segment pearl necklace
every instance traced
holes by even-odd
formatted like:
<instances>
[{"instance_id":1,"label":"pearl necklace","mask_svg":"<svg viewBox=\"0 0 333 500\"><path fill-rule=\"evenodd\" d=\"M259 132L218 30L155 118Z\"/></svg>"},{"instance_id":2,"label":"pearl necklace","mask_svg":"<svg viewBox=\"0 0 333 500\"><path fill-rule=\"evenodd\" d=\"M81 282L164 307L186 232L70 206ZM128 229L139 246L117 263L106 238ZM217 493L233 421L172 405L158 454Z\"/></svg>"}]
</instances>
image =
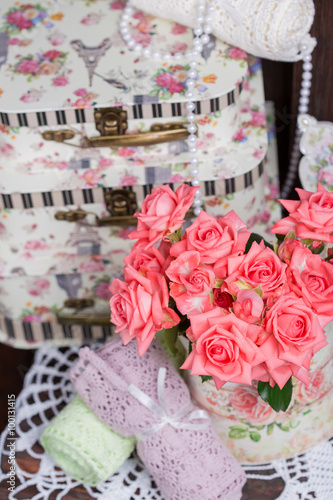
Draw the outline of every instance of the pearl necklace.
<instances>
[{"instance_id":1,"label":"pearl necklace","mask_svg":"<svg viewBox=\"0 0 333 500\"><path fill-rule=\"evenodd\" d=\"M281 192L281 198L284 199L288 198L289 194L295 183L298 170L299 161L301 155L299 145L302 132L296 125L295 136L291 154L290 162L287 174ZM312 79L312 55L309 54L304 57L302 69L303 69L302 76L302 80L299 100L298 115L307 113L309 108L309 103L311 91ZM301 50L303 52L307 52L308 48L306 45L302 45Z\"/></svg>"},{"instance_id":2,"label":"pearl necklace","mask_svg":"<svg viewBox=\"0 0 333 500\"><path fill-rule=\"evenodd\" d=\"M137 44L130 34L129 25L129 20L133 12L132 4L128 1L121 17L119 25L121 35L128 48L146 57L152 57L155 59L162 59L165 61L169 61L173 60L178 61L184 57L189 60L189 65L188 78L186 81L187 89L185 96L188 100L186 104L187 113L186 118L189 123L187 127L189 135L187 140L191 156L190 160L191 168L191 186L200 186L197 150L197 137L196 135L197 127L194 123L196 116L194 112L195 104L193 101L195 83L198 76L196 69L198 64L197 59L204 46L208 43L210 39L212 16L215 10L212 5L206 6L206 0L197 0L197 10L196 23L193 31L194 35L193 40L193 49L185 52L185 54L178 53L172 54L169 52L151 51L149 47L143 48L141 44ZM199 187L196 193L193 204L193 211L195 216L199 215L203 204L202 197L202 193Z\"/></svg>"}]
</instances>

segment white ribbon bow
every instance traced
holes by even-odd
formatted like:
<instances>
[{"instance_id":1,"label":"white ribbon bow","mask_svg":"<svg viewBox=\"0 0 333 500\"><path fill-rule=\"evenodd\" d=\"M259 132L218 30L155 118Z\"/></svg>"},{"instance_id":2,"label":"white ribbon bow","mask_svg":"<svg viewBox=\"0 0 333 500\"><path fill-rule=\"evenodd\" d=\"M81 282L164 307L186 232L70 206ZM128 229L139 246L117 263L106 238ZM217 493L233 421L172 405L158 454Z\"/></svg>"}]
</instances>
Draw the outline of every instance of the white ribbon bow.
<instances>
[{"instance_id":1,"label":"white ribbon bow","mask_svg":"<svg viewBox=\"0 0 333 500\"><path fill-rule=\"evenodd\" d=\"M210 423L209 416L205 410L195 410L191 412L192 403L190 402L182 408L171 415L167 411L164 391L165 387L166 369L165 367L160 367L158 374L157 386L158 392L158 403L156 402L149 396L133 384L128 385L128 390L132 396L136 398L140 403L156 415L161 421L155 424L143 431L137 439L142 439L150 436L168 424L176 429L201 430L207 428ZM190 421L204 418L205 422L197 423L193 423Z\"/></svg>"}]
</instances>

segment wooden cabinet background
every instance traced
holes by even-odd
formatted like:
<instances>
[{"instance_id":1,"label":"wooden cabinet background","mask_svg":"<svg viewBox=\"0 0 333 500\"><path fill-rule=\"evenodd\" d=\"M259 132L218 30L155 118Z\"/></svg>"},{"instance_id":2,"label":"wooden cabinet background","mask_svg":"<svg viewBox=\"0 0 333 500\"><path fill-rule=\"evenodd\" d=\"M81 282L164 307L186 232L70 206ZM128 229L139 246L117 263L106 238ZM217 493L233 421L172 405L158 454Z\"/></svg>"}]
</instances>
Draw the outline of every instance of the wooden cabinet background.
<instances>
[{"instance_id":1,"label":"wooden cabinet background","mask_svg":"<svg viewBox=\"0 0 333 500\"><path fill-rule=\"evenodd\" d=\"M288 168L291 150L294 138L297 114L299 94L301 86L302 62L294 63L286 63L264 60L263 63L266 99L274 100L276 111L276 122L279 156L280 178L282 184ZM333 93L332 89L333 73L333 0L314 0L316 11L315 19L310 33L317 39L317 45L313 53L313 73L311 94L309 108L309 114L321 121L333 121ZM297 178L296 186L300 185Z\"/></svg>"}]
</instances>

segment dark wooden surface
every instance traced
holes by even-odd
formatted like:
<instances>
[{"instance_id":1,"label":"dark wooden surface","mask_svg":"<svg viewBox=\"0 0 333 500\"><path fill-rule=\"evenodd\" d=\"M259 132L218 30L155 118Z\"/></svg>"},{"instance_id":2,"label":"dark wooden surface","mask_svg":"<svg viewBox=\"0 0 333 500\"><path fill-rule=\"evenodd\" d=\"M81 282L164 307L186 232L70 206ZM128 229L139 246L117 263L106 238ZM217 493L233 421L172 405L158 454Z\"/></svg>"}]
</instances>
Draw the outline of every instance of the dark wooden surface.
<instances>
[{"instance_id":1,"label":"dark wooden surface","mask_svg":"<svg viewBox=\"0 0 333 500\"><path fill-rule=\"evenodd\" d=\"M279 159L280 177L283 182L287 171L296 122L299 92L300 88L302 68L302 63L285 63L270 61L263 61L265 88L266 98L274 101L276 110L276 119ZM333 73L333 38L332 34L333 16L333 5L331 0L315 0L316 10L316 18L311 32L319 41L313 55L313 81L309 112L319 120L333 121L333 93L332 89ZM17 395L21 390L23 379L33 360L33 351L17 350L0 344L0 429L2 430L7 422L7 395L12 393ZM260 481L249 481L244 489L243 500L275 500L284 487L280 480L270 482ZM88 498L78 491L71 496L66 496L65 500L72 498ZM0 486L0 499L7 499L7 490ZM36 465L26 463L26 467L33 467ZM20 458L24 463L24 455ZM298 179L295 185L299 185Z\"/></svg>"}]
</instances>

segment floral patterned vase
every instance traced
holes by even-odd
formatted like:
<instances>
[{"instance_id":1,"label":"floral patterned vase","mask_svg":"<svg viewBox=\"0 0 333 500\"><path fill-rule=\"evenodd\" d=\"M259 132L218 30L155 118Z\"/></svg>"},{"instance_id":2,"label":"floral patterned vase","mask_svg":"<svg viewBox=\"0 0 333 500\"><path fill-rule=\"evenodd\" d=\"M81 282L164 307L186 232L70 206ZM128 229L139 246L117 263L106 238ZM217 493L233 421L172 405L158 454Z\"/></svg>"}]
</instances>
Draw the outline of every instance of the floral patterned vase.
<instances>
[{"instance_id":1,"label":"floral patterned vase","mask_svg":"<svg viewBox=\"0 0 333 500\"><path fill-rule=\"evenodd\" d=\"M209 412L216 431L241 464L256 464L269 462L276 459L292 457L313 447L333 436L333 322L326 327L328 345L316 354L313 359L310 370L310 382L308 386L294 379L293 399L289 408L286 412L276 412L258 396L256 388L246 385L227 383L218 392L212 380L202 383L200 377L187 374L187 380L194 400Z\"/></svg>"}]
</instances>

